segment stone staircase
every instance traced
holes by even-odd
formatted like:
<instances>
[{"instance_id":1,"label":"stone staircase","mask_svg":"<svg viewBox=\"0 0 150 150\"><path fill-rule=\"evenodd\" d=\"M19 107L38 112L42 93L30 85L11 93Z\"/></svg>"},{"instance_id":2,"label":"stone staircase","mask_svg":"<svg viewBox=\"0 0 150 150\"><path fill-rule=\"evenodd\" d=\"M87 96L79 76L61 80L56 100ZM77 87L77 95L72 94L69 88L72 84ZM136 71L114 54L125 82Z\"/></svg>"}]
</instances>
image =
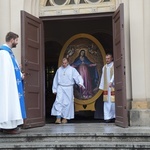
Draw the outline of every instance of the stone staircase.
<instances>
[{"instance_id":1,"label":"stone staircase","mask_svg":"<svg viewBox=\"0 0 150 150\"><path fill-rule=\"evenodd\" d=\"M21 134L15 135L4 134L0 133L0 149L5 150L147 150L145 149L150 150L150 128L135 128L131 129L132 128L123 129L125 128L116 127L115 125L111 125L107 127L104 123L102 127L102 124L98 129L98 124L88 125L84 124L85 127L83 129L83 124L69 124L65 125L47 125L43 127L40 128L24 129ZM97 130L100 129L99 131Z\"/></svg>"}]
</instances>

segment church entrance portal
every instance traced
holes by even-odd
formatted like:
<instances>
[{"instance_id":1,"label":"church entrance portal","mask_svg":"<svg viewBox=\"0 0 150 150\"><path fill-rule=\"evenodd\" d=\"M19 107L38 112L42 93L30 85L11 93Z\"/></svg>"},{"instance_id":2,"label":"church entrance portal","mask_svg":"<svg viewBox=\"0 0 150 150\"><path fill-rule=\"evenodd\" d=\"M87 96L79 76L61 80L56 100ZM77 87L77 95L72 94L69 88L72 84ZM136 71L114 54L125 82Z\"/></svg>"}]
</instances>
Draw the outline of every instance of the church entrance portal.
<instances>
[{"instance_id":1,"label":"church entrance portal","mask_svg":"<svg viewBox=\"0 0 150 150\"><path fill-rule=\"evenodd\" d=\"M22 55L22 63L26 77L24 84L25 90L26 108L28 117L25 121L24 127L27 128L41 126L45 125L45 110L48 115L50 114L50 110L55 98L51 92L51 88L53 76L58 66L58 58L62 52L61 48L65 45L66 41L75 35L80 35L85 34L92 37L101 43L107 53L108 52L113 51L114 59L115 85L115 93L116 119L115 124L124 127L128 127L128 113L126 93L126 75L124 37L124 7L122 3L114 13L88 14L76 15L45 17L38 18L24 11L21 11L21 23ZM98 118L102 117L102 105L99 103L103 101L101 100L99 101L100 96L98 96L94 106L96 110L91 109L93 113L92 118ZM79 109L83 111L76 111L76 114L82 114L81 120L83 120L83 116L88 116L88 112L83 109L89 108L84 105ZM48 74L44 73L48 70ZM45 91L45 85L47 89ZM43 27L44 24L45 30ZM44 31L45 33L45 38L44 35Z\"/></svg>"},{"instance_id":2,"label":"church entrance portal","mask_svg":"<svg viewBox=\"0 0 150 150\"><path fill-rule=\"evenodd\" d=\"M69 20L66 16L66 19L61 19L51 20L43 18L44 27L45 51L45 90L46 96L45 94L46 110L46 117L49 123L54 121L54 117L50 116L50 111L52 107L53 103L55 99L55 95L53 94L52 93L52 84L54 75L58 67L59 58L61 54L61 51L64 45L68 39L77 34L81 34L82 33L91 35L99 41L103 47L106 54L108 52L113 53L113 43L112 22L112 15L110 14L102 14L101 16L97 17L93 15L94 16L81 18L79 17L73 18L69 17ZM83 105L83 109L78 109L75 113L75 117L74 121L76 122L81 121L87 121L92 122L98 120L103 120L103 104L102 95L101 95L93 102L94 108L96 110L90 109L86 110ZM77 106L74 107L78 107L78 104Z\"/></svg>"}]
</instances>

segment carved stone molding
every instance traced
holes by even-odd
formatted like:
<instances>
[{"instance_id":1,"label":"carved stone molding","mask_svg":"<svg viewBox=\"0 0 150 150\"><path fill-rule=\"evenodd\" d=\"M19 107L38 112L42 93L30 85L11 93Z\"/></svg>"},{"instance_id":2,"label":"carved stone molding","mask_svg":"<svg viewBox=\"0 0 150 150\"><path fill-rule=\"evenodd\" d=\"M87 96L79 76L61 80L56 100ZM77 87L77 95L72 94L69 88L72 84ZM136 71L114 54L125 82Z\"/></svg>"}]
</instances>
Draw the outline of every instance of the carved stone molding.
<instances>
[{"instance_id":1,"label":"carved stone molding","mask_svg":"<svg viewBox=\"0 0 150 150\"><path fill-rule=\"evenodd\" d=\"M89 0L84 0L86 3L91 4L97 4L103 2L105 1L103 0L99 0L95 1Z\"/></svg>"},{"instance_id":2,"label":"carved stone molding","mask_svg":"<svg viewBox=\"0 0 150 150\"><path fill-rule=\"evenodd\" d=\"M49 16L64 15L81 14L91 13L106 12L114 12L116 8L116 0L40 0L40 12L39 16Z\"/></svg>"},{"instance_id":3,"label":"carved stone molding","mask_svg":"<svg viewBox=\"0 0 150 150\"><path fill-rule=\"evenodd\" d=\"M54 6L61 6L68 5L70 2L70 0L61 0L61 3L59 4L60 1L59 0L57 4L57 0L49 0L50 4Z\"/></svg>"},{"instance_id":4,"label":"carved stone molding","mask_svg":"<svg viewBox=\"0 0 150 150\"><path fill-rule=\"evenodd\" d=\"M83 1L79 0L60 0L62 1L58 0L48 0L51 6L62 6L71 4L72 1L74 4L80 4L84 2L84 3L91 4L96 4L106 1L104 0L81 0ZM106 0L109 1L111 0Z\"/></svg>"}]
</instances>

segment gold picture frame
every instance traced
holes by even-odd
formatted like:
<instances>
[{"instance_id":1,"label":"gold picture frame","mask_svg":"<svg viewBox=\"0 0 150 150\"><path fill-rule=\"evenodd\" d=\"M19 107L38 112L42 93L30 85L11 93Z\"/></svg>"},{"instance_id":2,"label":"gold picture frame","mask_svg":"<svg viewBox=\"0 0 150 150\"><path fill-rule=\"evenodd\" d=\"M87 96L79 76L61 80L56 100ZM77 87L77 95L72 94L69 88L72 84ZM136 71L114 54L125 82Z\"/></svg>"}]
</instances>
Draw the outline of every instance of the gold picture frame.
<instances>
[{"instance_id":1,"label":"gold picture frame","mask_svg":"<svg viewBox=\"0 0 150 150\"><path fill-rule=\"evenodd\" d=\"M75 98L75 111L86 110L91 110L91 111L95 110L95 101L99 98L102 93L102 91L98 89L102 72L102 68L105 63L105 55L106 55L103 47L101 43L93 36L89 34L81 33L73 36L65 43L61 51L59 58L59 66L61 65L63 57L68 57L71 66L75 67L79 72L83 78L84 80L85 88L86 89L81 91L76 85L75 88L75 94L74 92ZM80 55L84 55L84 61L83 63L82 56ZM84 73L80 72L83 71Z\"/></svg>"}]
</instances>

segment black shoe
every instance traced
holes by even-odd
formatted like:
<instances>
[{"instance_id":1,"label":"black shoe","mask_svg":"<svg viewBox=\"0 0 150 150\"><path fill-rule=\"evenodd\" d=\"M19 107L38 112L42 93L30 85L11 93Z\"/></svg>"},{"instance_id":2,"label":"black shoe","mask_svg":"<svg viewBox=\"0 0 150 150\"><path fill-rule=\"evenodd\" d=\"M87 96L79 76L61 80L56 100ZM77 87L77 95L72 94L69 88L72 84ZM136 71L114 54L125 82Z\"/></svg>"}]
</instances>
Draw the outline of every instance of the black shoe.
<instances>
[{"instance_id":1,"label":"black shoe","mask_svg":"<svg viewBox=\"0 0 150 150\"><path fill-rule=\"evenodd\" d=\"M114 123L115 122L115 118L111 119L105 120L105 123Z\"/></svg>"},{"instance_id":2,"label":"black shoe","mask_svg":"<svg viewBox=\"0 0 150 150\"><path fill-rule=\"evenodd\" d=\"M115 118L111 119L111 122L114 123L115 123Z\"/></svg>"},{"instance_id":3,"label":"black shoe","mask_svg":"<svg viewBox=\"0 0 150 150\"><path fill-rule=\"evenodd\" d=\"M111 119L107 119L109 120L105 120L105 123L111 123Z\"/></svg>"}]
</instances>

